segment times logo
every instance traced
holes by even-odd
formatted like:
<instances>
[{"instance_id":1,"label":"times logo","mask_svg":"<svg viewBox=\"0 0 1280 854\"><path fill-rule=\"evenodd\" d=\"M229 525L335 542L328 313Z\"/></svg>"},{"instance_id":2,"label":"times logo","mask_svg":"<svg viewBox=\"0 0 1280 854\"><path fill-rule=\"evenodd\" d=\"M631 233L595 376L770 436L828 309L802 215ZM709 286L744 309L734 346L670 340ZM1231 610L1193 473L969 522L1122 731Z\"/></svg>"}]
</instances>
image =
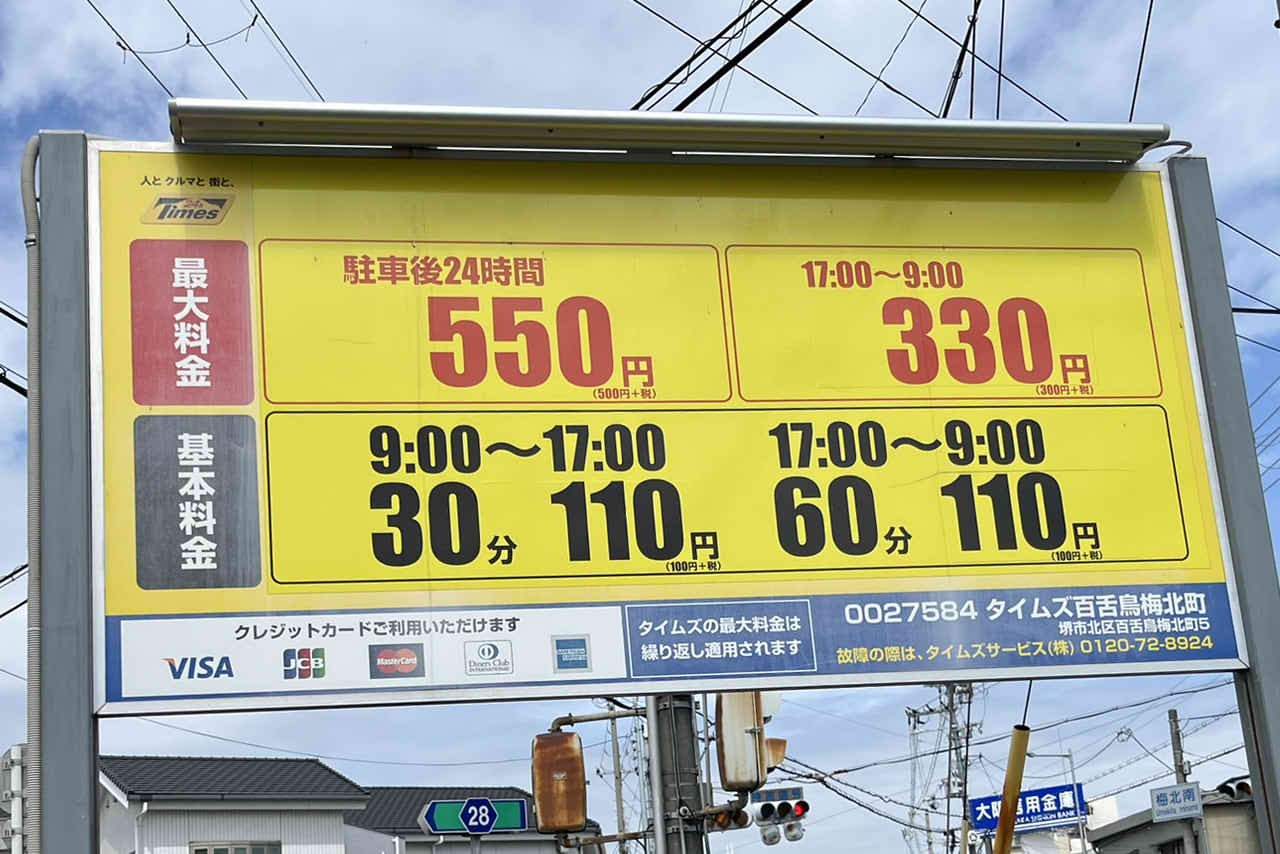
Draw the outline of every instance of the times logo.
<instances>
[{"instance_id":1,"label":"times logo","mask_svg":"<svg viewBox=\"0 0 1280 854\"><path fill-rule=\"evenodd\" d=\"M317 679L324 678L326 671L325 648L291 648L283 650L283 679Z\"/></svg>"},{"instance_id":2,"label":"times logo","mask_svg":"<svg viewBox=\"0 0 1280 854\"><path fill-rule=\"evenodd\" d=\"M426 675L423 648L422 643L390 644L368 646L370 678L377 679L423 677Z\"/></svg>"},{"instance_id":3,"label":"times logo","mask_svg":"<svg viewBox=\"0 0 1280 854\"><path fill-rule=\"evenodd\" d=\"M158 196L150 207L144 214L142 221L149 224L207 225L216 225L223 221L233 201L232 196L192 196L175 195L171 196Z\"/></svg>"}]
</instances>

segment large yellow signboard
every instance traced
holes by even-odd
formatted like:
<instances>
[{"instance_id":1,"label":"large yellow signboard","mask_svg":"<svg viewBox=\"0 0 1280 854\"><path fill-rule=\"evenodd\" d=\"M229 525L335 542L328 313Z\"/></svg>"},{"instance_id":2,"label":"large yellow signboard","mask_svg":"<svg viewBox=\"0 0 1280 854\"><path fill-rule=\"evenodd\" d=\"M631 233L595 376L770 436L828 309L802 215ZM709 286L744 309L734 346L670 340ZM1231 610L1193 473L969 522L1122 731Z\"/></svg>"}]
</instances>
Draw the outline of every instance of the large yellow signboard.
<instances>
[{"instance_id":1,"label":"large yellow signboard","mask_svg":"<svg viewBox=\"0 0 1280 854\"><path fill-rule=\"evenodd\" d=\"M95 153L100 281L102 602L107 652L104 711L576 694L621 685L851 684L892 679L1230 666L1241 661L1194 363L1160 172L623 164L182 154L99 145Z\"/></svg>"}]
</instances>

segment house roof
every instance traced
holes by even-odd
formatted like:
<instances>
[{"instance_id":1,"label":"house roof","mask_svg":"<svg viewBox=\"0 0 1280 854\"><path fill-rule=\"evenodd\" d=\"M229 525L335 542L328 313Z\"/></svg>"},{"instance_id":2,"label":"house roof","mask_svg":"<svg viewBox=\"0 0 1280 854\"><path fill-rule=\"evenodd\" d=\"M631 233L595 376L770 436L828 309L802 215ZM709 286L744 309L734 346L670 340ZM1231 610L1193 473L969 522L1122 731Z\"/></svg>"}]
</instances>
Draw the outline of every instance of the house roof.
<instances>
[{"instance_id":1,"label":"house roof","mask_svg":"<svg viewBox=\"0 0 1280 854\"><path fill-rule=\"evenodd\" d=\"M526 809L532 823L532 794L517 787L388 787L372 786L367 788L369 798L365 810L354 810L344 813L344 823L379 832L398 835L417 834L422 832L417 822L419 811L432 800L464 800L471 797L487 797L491 799L521 799L526 801Z\"/></svg>"},{"instance_id":2,"label":"house roof","mask_svg":"<svg viewBox=\"0 0 1280 854\"><path fill-rule=\"evenodd\" d=\"M315 759L145 756L99 756L99 770L129 797L140 799L330 800L366 800L368 792L328 766Z\"/></svg>"}]
</instances>

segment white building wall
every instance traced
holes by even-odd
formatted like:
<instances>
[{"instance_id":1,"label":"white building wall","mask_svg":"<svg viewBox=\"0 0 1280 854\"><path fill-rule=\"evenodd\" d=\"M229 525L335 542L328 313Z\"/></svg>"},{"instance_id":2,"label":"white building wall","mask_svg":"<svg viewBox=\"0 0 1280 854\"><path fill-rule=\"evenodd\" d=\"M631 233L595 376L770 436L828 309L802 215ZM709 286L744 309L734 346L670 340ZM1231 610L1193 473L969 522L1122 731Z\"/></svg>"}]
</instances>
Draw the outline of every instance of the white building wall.
<instances>
[{"instance_id":1,"label":"white building wall","mask_svg":"<svg viewBox=\"0 0 1280 854\"><path fill-rule=\"evenodd\" d=\"M1259 841L1256 820L1254 816L1252 803L1240 803L1215 806L1208 809L1203 823L1209 844L1202 847L1216 854L1259 854L1262 850Z\"/></svg>"},{"instance_id":2,"label":"white building wall","mask_svg":"<svg viewBox=\"0 0 1280 854\"><path fill-rule=\"evenodd\" d=\"M342 814L337 811L268 811L160 810L152 809L141 820L141 854L189 854L191 844L206 842L281 842L283 854L344 854Z\"/></svg>"},{"instance_id":3,"label":"white building wall","mask_svg":"<svg viewBox=\"0 0 1280 854\"><path fill-rule=\"evenodd\" d=\"M125 806L99 787L99 845L101 854L132 854L135 849L135 826L134 819L140 810L139 806Z\"/></svg>"},{"instance_id":4,"label":"white building wall","mask_svg":"<svg viewBox=\"0 0 1280 854\"><path fill-rule=\"evenodd\" d=\"M401 854L394 837L351 825L345 825L343 829L345 846L345 854Z\"/></svg>"},{"instance_id":5,"label":"white building wall","mask_svg":"<svg viewBox=\"0 0 1280 854\"><path fill-rule=\"evenodd\" d=\"M556 854L558 848L553 837L532 838L514 834L494 834L480 838L480 854ZM472 851L469 838L464 836L446 836L437 848L436 841L408 841L405 846L405 854L461 854Z\"/></svg>"}]
</instances>

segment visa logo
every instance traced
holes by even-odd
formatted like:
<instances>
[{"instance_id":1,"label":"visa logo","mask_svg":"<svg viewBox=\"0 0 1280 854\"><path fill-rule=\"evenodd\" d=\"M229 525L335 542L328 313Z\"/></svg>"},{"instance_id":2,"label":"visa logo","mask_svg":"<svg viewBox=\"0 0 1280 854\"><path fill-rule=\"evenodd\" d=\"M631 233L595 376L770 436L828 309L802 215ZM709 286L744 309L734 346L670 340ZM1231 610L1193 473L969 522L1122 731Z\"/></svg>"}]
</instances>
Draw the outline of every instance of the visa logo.
<instances>
[{"instance_id":1,"label":"visa logo","mask_svg":"<svg viewBox=\"0 0 1280 854\"><path fill-rule=\"evenodd\" d=\"M173 679L203 679L227 677L234 677L230 656L215 657L211 656L198 657L164 658L167 663Z\"/></svg>"}]
</instances>

